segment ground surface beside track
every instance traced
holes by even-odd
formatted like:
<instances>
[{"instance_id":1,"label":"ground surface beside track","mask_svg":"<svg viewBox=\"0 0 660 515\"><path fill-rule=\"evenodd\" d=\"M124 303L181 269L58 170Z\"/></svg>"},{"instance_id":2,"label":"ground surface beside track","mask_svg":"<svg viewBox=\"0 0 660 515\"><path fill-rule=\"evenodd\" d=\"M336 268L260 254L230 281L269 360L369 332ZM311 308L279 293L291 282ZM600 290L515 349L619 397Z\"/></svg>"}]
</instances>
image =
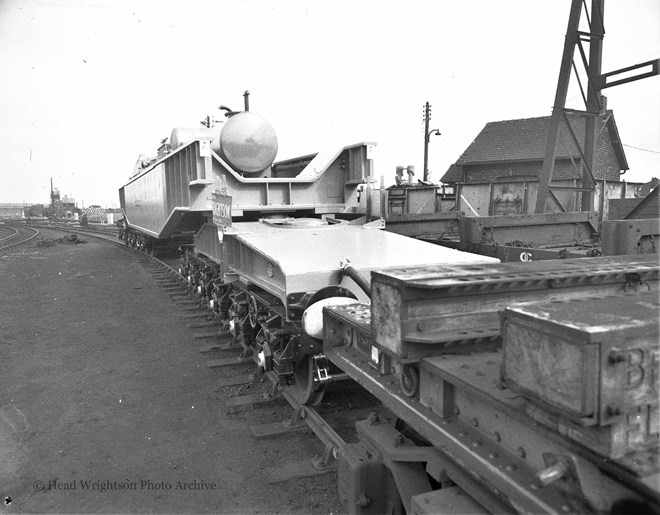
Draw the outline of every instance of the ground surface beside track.
<instances>
[{"instance_id":1,"label":"ground surface beside track","mask_svg":"<svg viewBox=\"0 0 660 515\"><path fill-rule=\"evenodd\" d=\"M164 290L160 289L133 253L86 238L84 245L30 246L0 259L0 513L38 512L275 513L321 513L342 512L336 497L336 480L333 474L276 485L268 485L261 470L275 459L300 455L300 440L256 441L248 433L251 414L229 417L223 407L224 393L214 386L219 374L206 366L206 358L193 346L191 332ZM310 439L304 452L323 450ZM43 237L59 238L63 235L44 231Z\"/></svg>"}]
</instances>

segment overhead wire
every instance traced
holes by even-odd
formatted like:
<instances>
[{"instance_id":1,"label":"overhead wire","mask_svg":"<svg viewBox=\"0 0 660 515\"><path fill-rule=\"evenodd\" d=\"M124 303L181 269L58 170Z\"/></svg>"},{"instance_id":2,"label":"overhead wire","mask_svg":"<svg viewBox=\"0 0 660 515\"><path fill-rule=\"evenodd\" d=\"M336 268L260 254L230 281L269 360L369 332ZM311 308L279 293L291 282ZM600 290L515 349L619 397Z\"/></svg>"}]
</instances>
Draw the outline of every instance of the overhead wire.
<instances>
[{"instance_id":1,"label":"overhead wire","mask_svg":"<svg viewBox=\"0 0 660 515\"><path fill-rule=\"evenodd\" d=\"M660 151L656 150L642 148L631 145L625 144L621 144L625 147L631 148L642 151L653 153L660 154Z\"/></svg>"}]
</instances>

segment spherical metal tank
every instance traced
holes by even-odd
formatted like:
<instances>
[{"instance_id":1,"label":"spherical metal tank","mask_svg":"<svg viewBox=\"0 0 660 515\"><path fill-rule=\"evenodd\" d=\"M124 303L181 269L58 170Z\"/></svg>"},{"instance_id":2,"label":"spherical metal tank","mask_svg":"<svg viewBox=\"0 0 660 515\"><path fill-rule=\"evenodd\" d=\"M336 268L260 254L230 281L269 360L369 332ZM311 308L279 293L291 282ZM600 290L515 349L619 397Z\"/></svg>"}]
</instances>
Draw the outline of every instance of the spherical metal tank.
<instances>
[{"instance_id":1,"label":"spherical metal tank","mask_svg":"<svg viewBox=\"0 0 660 515\"><path fill-rule=\"evenodd\" d=\"M220 153L220 134L223 126L218 125L211 128L203 127L195 127L191 128L187 127L177 127L173 129L170 138L170 144L174 150L175 149L192 141L198 139L206 139L211 141L211 149L218 154Z\"/></svg>"},{"instance_id":2,"label":"spherical metal tank","mask_svg":"<svg viewBox=\"0 0 660 515\"><path fill-rule=\"evenodd\" d=\"M275 158L278 148L278 141L274 128L266 119L259 115L251 112L241 112L230 117L223 127L220 136L220 143L223 157L235 168L245 173L258 173L269 167Z\"/></svg>"}]
</instances>

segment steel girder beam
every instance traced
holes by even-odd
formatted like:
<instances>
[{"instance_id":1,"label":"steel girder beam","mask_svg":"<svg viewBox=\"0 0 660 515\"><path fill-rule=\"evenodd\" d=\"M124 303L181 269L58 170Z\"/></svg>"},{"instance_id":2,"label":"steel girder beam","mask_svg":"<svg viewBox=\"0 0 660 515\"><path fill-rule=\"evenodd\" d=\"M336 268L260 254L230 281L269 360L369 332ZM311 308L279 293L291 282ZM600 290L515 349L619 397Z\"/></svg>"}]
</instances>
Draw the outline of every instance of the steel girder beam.
<instances>
[{"instance_id":1,"label":"steel girder beam","mask_svg":"<svg viewBox=\"0 0 660 515\"><path fill-rule=\"evenodd\" d=\"M562 59L542 168L539 177L540 181L535 212L543 214L548 197L553 198L550 190L562 120L572 129L565 115L568 89L571 77L571 70L576 69L573 58L577 46L588 79L586 94L580 82L580 86L586 110L581 112L572 110L585 116L585 133L584 144L576 143L582 159L582 196L581 209L587 211L593 210L593 196L595 164L595 157L598 137L597 124L599 115L602 109L600 95L602 89L660 74L660 59L648 61L603 74L601 74L602 56L602 48L604 33L604 0L591 0L591 14L587 13L589 32L578 31L583 7L587 0L572 0ZM588 59L583 47L582 42L589 42L589 52ZM625 78L614 79L622 74L627 74ZM637 70L641 70L638 74L630 75Z\"/></svg>"}]
</instances>

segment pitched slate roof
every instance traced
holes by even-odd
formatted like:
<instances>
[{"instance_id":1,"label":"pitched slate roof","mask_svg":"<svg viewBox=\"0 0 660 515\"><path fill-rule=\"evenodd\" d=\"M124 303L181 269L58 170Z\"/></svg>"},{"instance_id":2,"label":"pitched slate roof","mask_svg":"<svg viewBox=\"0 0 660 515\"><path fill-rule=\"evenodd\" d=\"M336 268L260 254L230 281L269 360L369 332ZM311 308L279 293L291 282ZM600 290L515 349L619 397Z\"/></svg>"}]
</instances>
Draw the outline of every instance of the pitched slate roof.
<instances>
[{"instance_id":1,"label":"pitched slate roof","mask_svg":"<svg viewBox=\"0 0 660 515\"><path fill-rule=\"evenodd\" d=\"M543 161L551 117L541 117L493 122L487 123L479 134L442 178L442 182L454 182L462 179L461 166L465 165L520 161ZM613 143L616 155L622 170L629 169L619 137L617 128L611 110L606 115L600 118L600 127L596 126L599 133L602 128L602 124L606 124ZM566 125L562 120L557 148L557 158L580 158L580 154ZM585 117L568 113L568 118L579 142L584 141L585 125Z\"/></svg>"},{"instance_id":2,"label":"pitched slate roof","mask_svg":"<svg viewBox=\"0 0 660 515\"><path fill-rule=\"evenodd\" d=\"M445 174L441 179L441 182L446 183L454 183L463 181L463 171L462 166L453 163Z\"/></svg>"}]
</instances>

